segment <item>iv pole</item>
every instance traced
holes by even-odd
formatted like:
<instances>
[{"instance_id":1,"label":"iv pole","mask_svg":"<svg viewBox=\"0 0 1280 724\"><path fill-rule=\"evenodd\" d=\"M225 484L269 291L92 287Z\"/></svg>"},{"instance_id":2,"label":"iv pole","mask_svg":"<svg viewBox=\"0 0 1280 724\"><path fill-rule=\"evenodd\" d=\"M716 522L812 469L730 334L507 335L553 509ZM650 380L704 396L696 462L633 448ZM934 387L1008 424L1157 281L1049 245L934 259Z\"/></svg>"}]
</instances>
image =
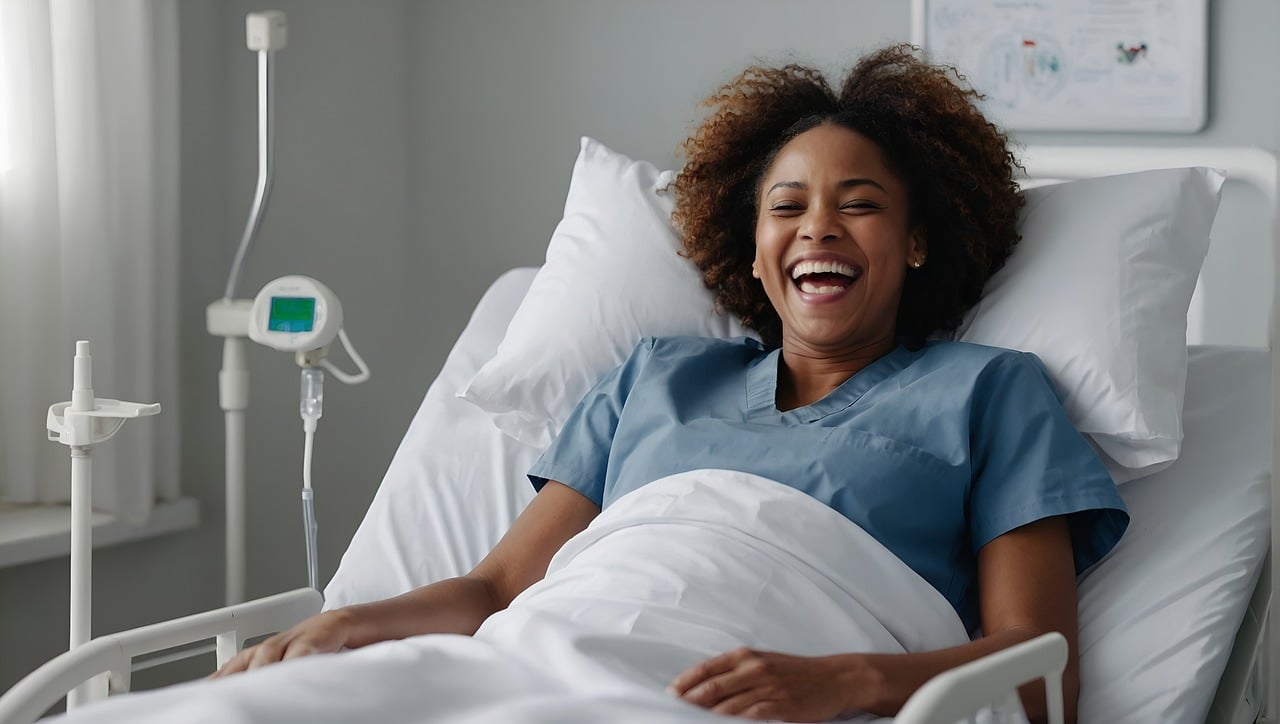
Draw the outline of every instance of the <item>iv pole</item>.
<instances>
[{"instance_id":1,"label":"iv pole","mask_svg":"<svg viewBox=\"0 0 1280 724\"><path fill-rule=\"evenodd\" d=\"M246 18L246 40L248 48L258 53L258 178L252 208L227 281L223 297L206 308L207 331L212 335L223 338L222 368L219 373L219 403L225 418L226 576L226 605L241 603L245 598L245 413L249 399L249 377L245 347L252 300L235 298L244 262L261 226L262 216L270 196L274 177L273 156L274 117L272 103L275 52L285 48L287 36L284 14L276 10L249 14Z\"/></svg>"}]
</instances>

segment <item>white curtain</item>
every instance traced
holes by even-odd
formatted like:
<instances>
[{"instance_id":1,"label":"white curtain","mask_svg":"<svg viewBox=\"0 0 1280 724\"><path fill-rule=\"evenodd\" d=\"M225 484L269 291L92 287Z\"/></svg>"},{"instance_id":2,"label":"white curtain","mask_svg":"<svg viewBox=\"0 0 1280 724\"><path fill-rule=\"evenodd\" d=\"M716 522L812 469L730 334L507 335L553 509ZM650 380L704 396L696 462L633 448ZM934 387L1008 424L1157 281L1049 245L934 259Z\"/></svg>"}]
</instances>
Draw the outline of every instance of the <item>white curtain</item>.
<instances>
[{"instance_id":1,"label":"white curtain","mask_svg":"<svg viewBox=\"0 0 1280 724\"><path fill-rule=\"evenodd\" d=\"M49 404L69 399L75 340L90 339L93 355L93 380L96 396L163 404L160 416L128 422L118 436L93 452L95 506L135 523L145 520L155 500L174 497L178 493L177 308L179 181L177 12L173 0L0 0L0 500L11 503L48 503L68 500L70 469L67 447L47 440L45 417Z\"/></svg>"}]
</instances>

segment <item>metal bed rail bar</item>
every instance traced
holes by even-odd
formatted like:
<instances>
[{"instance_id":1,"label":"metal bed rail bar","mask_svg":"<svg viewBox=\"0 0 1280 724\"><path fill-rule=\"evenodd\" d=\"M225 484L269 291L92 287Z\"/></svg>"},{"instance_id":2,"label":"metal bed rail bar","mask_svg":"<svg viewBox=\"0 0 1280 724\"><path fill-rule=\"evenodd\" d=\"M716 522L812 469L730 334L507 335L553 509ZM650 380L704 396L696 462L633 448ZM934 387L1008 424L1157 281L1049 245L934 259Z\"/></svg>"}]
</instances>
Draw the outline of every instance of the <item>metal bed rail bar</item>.
<instances>
[{"instance_id":1,"label":"metal bed rail bar","mask_svg":"<svg viewBox=\"0 0 1280 724\"><path fill-rule=\"evenodd\" d=\"M71 690L92 679L90 700L130 691L132 659L168 649L188 647L159 657L171 661L208 652L208 646L191 647L193 643L216 638L217 663L219 667L239 651L246 639L280 631L321 610L321 593L307 587L285 593L97 638L44 664L0 697L0 722L7 724L31 724ZM1006 702L1013 707L1019 685L1039 679L1046 679L1051 724L1063 723L1062 675L1067 659L1067 643L1061 634L1050 633L948 671L931 680L911 697L894 723L899 724L951 724L993 703Z\"/></svg>"},{"instance_id":2,"label":"metal bed rail bar","mask_svg":"<svg viewBox=\"0 0 1280 724\"><path fill-rule=\"evenodd\" d=\"M1063 724L1065 718L1062 679L1068 657L1068 645L1064 636L1054 631L944 672L932 678L912 695L894 720L894 724L953 724L973 716L984 707L1000 702L1011 711L1021 711L1016 687L1041 679L1045 680L1048 722L1052 724Z\"/></svg>"},{"instance_id":3,"label":"metal bed rail bar","mask_svg":"<svg viewBox=\"0 0 1280 724\"><path fill-rule=\"evenodd\" d=\"M214 638L218 664L222 665L239 651L247 639L283 630L320 611L323 596L312 588L301 588L272 596L96 638L51 660L20 681L0 698L0 721L9 724L26 724L39 718L70 691L85 682L91 682L88 701L130 690L133 658ZM184 658L205 652L207 647L184 650Z\"/></svg>"}]
</instances>

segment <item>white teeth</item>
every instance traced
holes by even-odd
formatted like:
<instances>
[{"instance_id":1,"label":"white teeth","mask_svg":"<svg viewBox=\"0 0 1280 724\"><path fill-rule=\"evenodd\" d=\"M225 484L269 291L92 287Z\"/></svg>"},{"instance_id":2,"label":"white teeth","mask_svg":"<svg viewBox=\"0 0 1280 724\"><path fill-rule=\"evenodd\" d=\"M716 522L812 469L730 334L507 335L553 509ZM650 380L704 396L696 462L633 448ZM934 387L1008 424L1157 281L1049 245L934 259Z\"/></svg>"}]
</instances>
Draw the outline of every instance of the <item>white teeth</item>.
<instances>
[{"instance_id":1,"label":"white teeth","mask_svg":"<svg viewBox=\"0 0 1280 724\"><path fill-rule=\"evenodd\" d=\"M844 291L845 287L829 285L820 286L807 280L800 282L799 286L800 290L806 293L823 295L828 294L832 294Z\"/></svg>"},{"instance_id":2,"label":"white teeth","mask_svg":"<svg viewBox=\"0 0 1280 724\"><path fill-rule=\"evenodd\" d=\"M856 267L836 261L827 260L825 261L802 261L793 266L792 273L793 280L808 274L823 273L836 273L853 278L856 274Z\"/></svg>"}]
</instances>

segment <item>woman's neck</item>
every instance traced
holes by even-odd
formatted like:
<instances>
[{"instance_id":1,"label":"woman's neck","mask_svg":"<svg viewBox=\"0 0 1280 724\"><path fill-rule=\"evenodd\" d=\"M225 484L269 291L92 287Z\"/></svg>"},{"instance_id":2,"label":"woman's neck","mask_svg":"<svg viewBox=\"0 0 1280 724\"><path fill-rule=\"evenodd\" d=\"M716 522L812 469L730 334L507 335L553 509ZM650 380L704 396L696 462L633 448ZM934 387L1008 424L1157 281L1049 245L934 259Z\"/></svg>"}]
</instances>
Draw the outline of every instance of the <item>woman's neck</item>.
<instances>
[{"instance_id":1,"label":"woman's neck","mask_svg":"<svg viewBox=\"0 0 1280 724\"><path fill-rule=\"evenodd\" d=\"M858 372L894 349L896 345L891 337L834 353L817 351L798 345L789 345L785 339L779 361L775 405L781 412L809 405L825 397Z\"/></svg>"}]
</instances>

